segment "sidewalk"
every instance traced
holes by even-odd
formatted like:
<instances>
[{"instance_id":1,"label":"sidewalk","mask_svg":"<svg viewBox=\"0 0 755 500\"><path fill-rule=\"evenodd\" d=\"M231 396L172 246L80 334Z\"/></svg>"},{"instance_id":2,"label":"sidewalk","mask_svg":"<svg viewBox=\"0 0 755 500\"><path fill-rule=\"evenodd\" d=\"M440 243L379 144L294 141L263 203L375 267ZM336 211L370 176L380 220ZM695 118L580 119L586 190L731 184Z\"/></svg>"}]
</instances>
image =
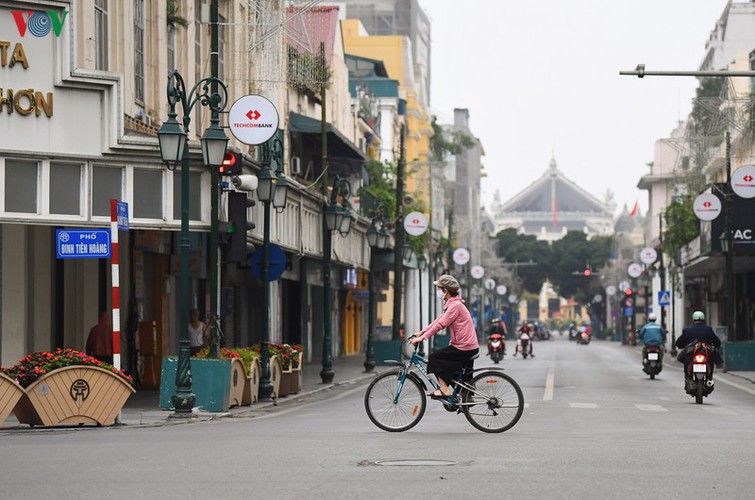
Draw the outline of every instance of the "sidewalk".
<instances>
[{"instance_id":1,"label":"sidewalk","mask_svg":"<svg viewBox=\"0 0 755 500\"><path fill-rule=\"evenodd\" d=\"M259 402L249 406L232 407L226 412L207 412L195 411L190 418L172 418L173 411L160 410L159 405L160 394L158 390L139 390L129 398L121 412L121 426L136 427L152 427L214 420L222 418L236 418L255 415L260 410L278 404L283 405L312 394L346 384L365 383L380 373L393 368L389 366L376 366L372 373L364 373L365 354L357 354L333 359L332 368L335 376L331 383L323 384L320 375L322 368L321 359L317 358L303 364L302 373L302 389L300 393L283 397L277 401ZM10 428L29 429L26 425L20 425L12 413L7 419L2 429L6 431ZM76 427L60 427L59 429L70 429Z\"/></svg>"}]
</instances>

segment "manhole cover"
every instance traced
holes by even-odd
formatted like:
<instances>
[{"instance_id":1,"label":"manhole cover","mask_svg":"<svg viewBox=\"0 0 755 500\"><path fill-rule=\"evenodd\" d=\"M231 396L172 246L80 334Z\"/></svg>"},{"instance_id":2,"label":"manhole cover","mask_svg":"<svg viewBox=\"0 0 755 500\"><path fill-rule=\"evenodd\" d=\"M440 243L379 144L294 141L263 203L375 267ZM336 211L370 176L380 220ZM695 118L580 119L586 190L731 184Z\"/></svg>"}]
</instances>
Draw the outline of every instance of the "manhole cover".
<instances>
[{"instance_id":1,"label":"manhole cover","mask_svg":"<svg viewBox=\"0 0 755 500\"><path fill-rule=\"evenodd\" d=\"M426 459L405 459L403 460L380 460L372 462L374 465L385 466L452 466L458 464L458 461Z\"/></svg>"}]
</instances>

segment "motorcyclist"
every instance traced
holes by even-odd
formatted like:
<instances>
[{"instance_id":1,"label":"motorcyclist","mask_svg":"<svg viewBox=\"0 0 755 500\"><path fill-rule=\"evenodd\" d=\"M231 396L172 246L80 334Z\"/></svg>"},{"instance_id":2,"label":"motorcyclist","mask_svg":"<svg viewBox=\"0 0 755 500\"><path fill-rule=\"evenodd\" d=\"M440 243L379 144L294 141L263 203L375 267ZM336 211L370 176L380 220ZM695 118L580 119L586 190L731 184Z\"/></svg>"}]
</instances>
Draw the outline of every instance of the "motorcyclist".
<instances>
[{"instance_id":1,"label":"motorcyclist","mask_svg":"<svg viewBox=\"0 0 755 500\"><path fill-rule=\"evenodd\" d=\"M692 346L698 342L704 343L708 346L711 359L719 369L723 366L723 360L720 354L721 341L710 326L705 324L705 314L701 311L695 311L692 316L693 324L683 330L682 335L677 338L675 346L680 350L677 359L685 365L685 377L692 353L686 347Z\"/></svg>"},{"instance_id":2,"label":"motorcyclist","mask_svg":"<svg viewBox=\"0 0 755 500\"><path fill-rule=\"evenodd\" d=\"M522 340L528 340L527 345L528 353L531 357L535 357L532 351L532 328L528 325L526 321L522 321L522 325L518 330L518 341L516 349L514 356L521 351Z\"/></svg>"},{"instance_id":3,"label":"motorcyclist","mask_svg":"<svg viewBox=\"0 0 755 500\"><path fill-rule=\"evenodd\" d=\"M662 360L666 338L666 333L661 326L656 323L657 317L655 313L650 313L648 316L648 322L642 328L639 334L639 339L643 345L643 360L647 358L647 346L659 346L659 361Z\"/></svg>"},{"instance_id":4,"label":"motorcyclist","mask_svg":"<svg viewBox=\"0 0 755 500\"><path fill-rule=\"evenodd\" d=\"M492 321L487 333L488 337L487 338L488 355L489 357L492 353L491 341L493 340L493 336L497 336L496 338L500 339L502 343L502 349L504 356L506 353L506 343L505 341L507 333L506 327L504 323L498 318L494 318Z\"/></svg>"}]
</instances>

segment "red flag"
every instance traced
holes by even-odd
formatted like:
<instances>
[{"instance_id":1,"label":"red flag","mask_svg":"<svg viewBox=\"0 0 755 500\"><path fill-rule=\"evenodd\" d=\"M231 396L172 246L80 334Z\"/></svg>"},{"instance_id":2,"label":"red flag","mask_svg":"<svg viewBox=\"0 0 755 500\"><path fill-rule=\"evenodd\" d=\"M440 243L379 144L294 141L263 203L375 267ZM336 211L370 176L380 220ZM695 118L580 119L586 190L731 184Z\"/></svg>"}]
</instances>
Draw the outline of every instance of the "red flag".
<instances>
[{"instance_id":1,"label":"red flag","mask_svg":"<svg viewBox=\"0 0 755 500\"><path fill-rule=\"evenodd\" d=\"M554 198L552 205L553 219L553 223L554 227L558 225L557 205L556 201Z\"/></svg>"},{"instance_id":2,"label":"red flag","mask_svg":"<svg viewBox=\"0 0 755 500\"><path fill-rule=\"evenodd\" d=\"M629 216L632 217L636 216L638 212L638 203L636 200L635 203L632 209L629 213Z\"/></svg>"}]
</instances>

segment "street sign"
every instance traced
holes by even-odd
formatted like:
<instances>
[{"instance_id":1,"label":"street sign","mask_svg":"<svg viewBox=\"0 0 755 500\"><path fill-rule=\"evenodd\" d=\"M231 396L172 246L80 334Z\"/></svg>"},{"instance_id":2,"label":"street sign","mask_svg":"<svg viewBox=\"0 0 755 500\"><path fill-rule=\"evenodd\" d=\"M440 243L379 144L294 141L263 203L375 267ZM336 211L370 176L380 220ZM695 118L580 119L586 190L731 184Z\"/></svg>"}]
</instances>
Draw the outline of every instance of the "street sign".
<instances>
[{"instance_id":1,"label":"street sign","mask_svg":"<svg viewBox=\"0 0 755 500\"><path fill-rule=\"evenodd\" d=\"M228 125L234 137L241 142L248 145L259 145L268 141L277 133L279 121L278 111L272 102L263 96L251 94L239 98L230 108L228 119Z\"/></svg>"},{"instance_id":2,"label":"street sign","mask_svg":"<svg viewBox=\"0 0 755 500\"><path fill-rule=\"evenodd\" d=\"M285 269L286 261L285 253L278 245L270 244L268 256L269 268L268 281L272 282L278 280L282 275ZM263 247L256 248L251 258L251 267L253 275L262 281L262 273Z\"/></svg>"},{"instance_id":3,"label":"street sign","mask_svg":"<svg viewBox=\"0 0 755 500\"><path fill-rule=\"evenodd\" d=\"M701 193L694 201L693 206L693 210L697 218L703 221L711 221L717 218L721 212L722 208L721 200L715 195L711 193Z\"/></svg>"},{"instance_id":4,"label":"street sign","mask_svg":"<svg viewBox=\"0 0 755 500\"><path fill-rule=\"evenodd\" d=\"M56 259L97 258L109 258L111 255L111 242L109 229L58 229L56 232Z\"/></svg>"},{"instance_id":5,"label":"street sign","mask_svg":"<svg viewBox=\"0 0 755 500\"><path fill-rule=\"evenodd\" d=\"M470 273L473 279L481 279L484 275L484 269L482 266L476 265L471 268Z\"/></svg>"},{"instance_id":6,"label":"street sign","mask_svg":"<svg viewBox=\"0 0 755 500\"><path fill-rule=\"evenodd\" d=\"M632 278L637 278L641 275L643 270L641 265L637 263L632 263L628 266L627 271L628 275Z\"/></svg>"},{"instance_id":7,"label":"street sign","mask_svg":"<svg viewBox=\"0 0 755 500\"><path fill-rule=\"evenodd\" d=\"M419 236L425 233L428 227L428 219L426 215L421 212L416 211L408 214L404 219L404 227L407 233L412 236Z\"/></svg>"},{"instance_id":8,"label":"street sign","mask_svg":"<svg viewBox=\"0 0 755 500\"><path fill-rule=\"evenodd\" d=\"M485 289L489 290L493 290L495 288L496 284L495 285L495 280L491 278L489 278L484 281L484 285Z\"/></svg>"},{"instance_id":9,"label":"street sign","mask_svg":"<svg viewBox=\"0 0 755 500\"><path fill-rule=\"evenodd\" d=\"M646 247L641 250L640 255L640 260L645 264L649 265L654 263L657 259L657 253L655 249L650 247Z\"/></svg>"},{"instance_id":10,"label":"street sign","mask_svg":"<svg viewBox=\"0 0 755 500\"><path fill-rule=\"evenodd\" d=\"M510 295L508 301L512 304L518 303L519 298L515 295Z\"/></svg>"},{"instance_id":11,"label":"street sign","mask_svg":"<svg viewBox=\"0 0 755 500\"><path fill-rule=\"evenodd\" d=\"M735 170L731 175L731 186L734 193L743 198L751 198L755 197L755 166L751 165L743 165Z\"/></svg>"},{"instance_id":12,"label":"street sign","mask_svg":"<svg viewBox=\"0 0 755 500\"><path fill-rule=\"evenodd\" d=\"M658 292L658 302L659 306L669 306L670 304L670 291L666 290L663 290Z\"/></svg>"},{"instance_id":13,"label":"street sign","mask_svg":"<svg viewBox=\"0 0 755 500\"><path fill-rule=\"evenodd\" d=\"M125 231L129 231L128 203L119 201L117 203L117 218L118 230Z\"/></svg>"},{"instance_id":14,"label":"street sign","mask_svg":"<svg viewBox=\"0 0 755 500\"><path fill-rule=\"evenodd\" d=\"M502 296L505 295L507 291L507 287L504 285L499 285L496 290L498 294Z\"/></svg>"},{"instance_id":15,"label":"street sign","mask_svg":"<svg viewBox=\"0 0 755 500\"><path fill-rule=\"evenodd\" d=\"M470 259L470 255L469 251L465 248L457 248L453 253L453 261L458 265L464 265L468 263Z\"/></svg>"},{"instance_id":16,"label":"street sign","mask_svg":"<svg viewBox=\"0 0 755 500\"><path fill-rule=\"evenodd\" d=\"M633 310L633 308L631 307L625 307L624 310L624 316L632 316Z\"/></svg>"}]
</instances>

